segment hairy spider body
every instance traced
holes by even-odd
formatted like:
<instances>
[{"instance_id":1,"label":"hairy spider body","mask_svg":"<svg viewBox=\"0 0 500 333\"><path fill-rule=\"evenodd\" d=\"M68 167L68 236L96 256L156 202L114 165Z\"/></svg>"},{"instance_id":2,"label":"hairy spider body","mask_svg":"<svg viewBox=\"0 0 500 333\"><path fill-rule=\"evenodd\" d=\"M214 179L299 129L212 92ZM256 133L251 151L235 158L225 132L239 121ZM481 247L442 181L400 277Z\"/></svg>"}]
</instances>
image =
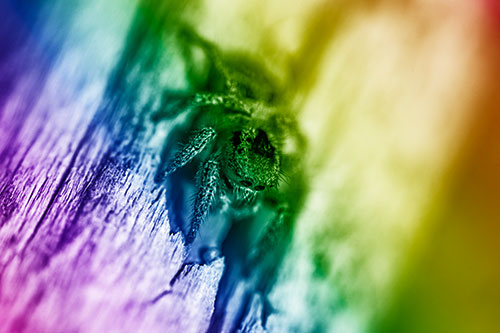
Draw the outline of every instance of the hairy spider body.
<instances>
[{"instance_id":1,"label":"hairy spider body","mask_svg":"<svg viewBox=\"0 0 500 333\"><path fill-rule=\"evenodd\" d=\"M217 107L213 110L208 110L195 122L195 126L200 125L201 129L193 131L187 140L167 164L165 175L169 175L201 155L198 162L201 166L197 174L197 180L200 190L196 193L190 229L186 236L186 242L191 243L195 238L201 224L208 214L211 207L217 199L222 198L234 209L253 205L262 192L277 187L282 173L281 156L279 136L268 128L267 119L258 119L245 114L234 114L233 110Z\"/></svg>"},{"instance_id":2,"label":"hairy spider body","mask_svg":"<svg viewBox=\"0 0 500 333\"><path fill-rule=\"evenodd\" d=\"M168 152L165 165L159 172L159 180L176 176L178 170L194 164L199 166L192 180L196 188L190 221L184 231L186 244L191 244L196 238L201 225L216 208L231 219L245 219L265 216L271 220L261 223L262 228L256 237L244 236L250 238L245 260L249 265L260 262L282 243L290 229L303 197L303 180L300 162L303 154L304 142L293 113L289 109L274 78L260 65L245 56L223 54L215 47L190 31L184 31L184 39L188 41L184 56L189 59L194 48L201 48L210 63L206 81L192 92L177 92L167 91L164 96L166 107L154 116L155 120L175 117L182 113L187 113L187 124L179 134L183 142L180 147ZM258 211L272 212L261 215Z\"/></svg>"}]
</instances>

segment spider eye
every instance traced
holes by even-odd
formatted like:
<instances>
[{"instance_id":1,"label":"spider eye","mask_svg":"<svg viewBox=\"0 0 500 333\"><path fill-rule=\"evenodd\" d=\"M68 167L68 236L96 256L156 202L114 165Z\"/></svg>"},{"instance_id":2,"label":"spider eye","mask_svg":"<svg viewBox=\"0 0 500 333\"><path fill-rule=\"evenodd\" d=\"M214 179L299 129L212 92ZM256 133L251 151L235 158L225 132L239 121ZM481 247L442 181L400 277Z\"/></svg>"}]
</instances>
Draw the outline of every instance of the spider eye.
<instances>
[{"instance_id":1,"label":"spider eye","mask_svg":"<svg viewBox=\"0 0 500 333\"><path fill-rule=\"evenodd\" d=\"M250 181L244 180L242 182L241 180L241 185L245 187L251 187L252 185L252 183Z\"/></svg>"},{"instance_id":2,"label":"spider eye","mask_svg":"<svg viewBox=\"0 0 500 333\"><path fill-rule=\"evenodd\" d=\"M264 190L265 188L265 186L261 185L257 185L255 188L255 190L260 191Z\"/></svg>"},{"instance_id":3,"label":"spider eye","mask_svg":"<svg viewBox=\"0 0 500 333\"><path fill-rule=\"evenodd\" d=\"M238 147L241 143L241 137L240 139L241 133L241 131L237 131L233 133L232 142L234 147Z\"/></svg>"},{"instance_id":4,"label":"spider eye","mask_svg":"<svg viewBox=\"0 0 500 333\"><path fill-rule=\"evenodd\" d=\"M256 97L253 91L250 87L243 87L243 89L242 89L245 96L250 99L256 99Z\"/></svg>"},{"instance_id":5,"label":"spider eye","mask_svg":"<svg viewBox=\"0 0 500 333\"><path fill-rule=\"evenodd\" d=\"M270 141L266 133L261 129L259 129L256 136L254 141L253 148L254 152L258 154L267 158L273 158L274 154L274 147L272 146Z\"/></svg>"}]
</instances>

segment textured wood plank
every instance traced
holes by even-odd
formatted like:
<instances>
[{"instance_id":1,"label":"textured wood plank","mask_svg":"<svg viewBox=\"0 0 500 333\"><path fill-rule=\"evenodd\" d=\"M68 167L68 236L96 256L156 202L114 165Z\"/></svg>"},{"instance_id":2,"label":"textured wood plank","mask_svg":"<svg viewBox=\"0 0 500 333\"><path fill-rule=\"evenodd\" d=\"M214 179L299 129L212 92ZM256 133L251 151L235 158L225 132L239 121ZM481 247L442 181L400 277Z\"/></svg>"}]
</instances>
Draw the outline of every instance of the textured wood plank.
<instances>
[{"instance_id":1,"label":"textured wood plank","mask_svg":"<svg viewBox=\"0 0 500 333\"><path fill-rule=\"evenodd\" d=\"M40 63L51 44L36 45L30 38L30 33L22 34L2 67L9 89L3 92L0 127L0 249L2 253L0 265L0 330L5 331L167 331L201 332L207 329L213 309L217 288L224 266L223 260L219 259L208 265L184 264L186 253L180 233L170 233L163 187L154 182L154 172L158 167L158 155L167 130L158 132L137 113L126 90L121 95L109 87L115 78L113 70L122 44L115 41L125 38L134 9L131 3L115 16L116 24L84 26L90 15L97 24L103 19L103 10L116 8L95 2L80 5L67 20L68 39L77 38L77 42L54 45L54 60ZM87 51L100 46L92 44L103 40L115 44L107 54L97 56ZM50 36L59 28L44 22L36 27ZM55 15L68 12L62 3L57 3L46 10ZM2 29L13 32L19 22L13 22ZM19 67L19 62L25 62L27 66Z\"/></svg>"}]
</instances>

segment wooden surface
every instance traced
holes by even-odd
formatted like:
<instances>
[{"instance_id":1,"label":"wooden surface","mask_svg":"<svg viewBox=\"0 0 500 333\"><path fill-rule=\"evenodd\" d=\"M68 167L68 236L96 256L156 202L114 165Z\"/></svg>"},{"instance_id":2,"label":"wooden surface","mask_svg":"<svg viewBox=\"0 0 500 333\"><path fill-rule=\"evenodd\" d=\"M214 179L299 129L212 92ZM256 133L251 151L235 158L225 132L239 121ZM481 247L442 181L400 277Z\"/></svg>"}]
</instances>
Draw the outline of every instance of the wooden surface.
<instances>
[{"instance_id":1,"label":"wooden surface","mask_svg":"<svg viewBox=\"0 0 500 333\"><path fill-rule=\"evenodd\" d=\"M113 86L119 54L133 14L133 8L130 4L115 8L113 21L102 24L106 17L106 4L81 4L73 8L61 2L21 12L25 17L9 16L10 20L3 22L2 31L16 32L2 55L2 91L0 115L0 319L0 331L76 332L144 331L201 332L208 328L213 310L217 287L224 268L223 258L206 265L184 264L185 250L180 233L170 233L163 187L153 182L166 129L158 131L140 112L133 84L122 91ZM26 16L47 14L29 28L25 23ZM88 25L90 16L95 24Z\"/></svg>"}]
</instances>

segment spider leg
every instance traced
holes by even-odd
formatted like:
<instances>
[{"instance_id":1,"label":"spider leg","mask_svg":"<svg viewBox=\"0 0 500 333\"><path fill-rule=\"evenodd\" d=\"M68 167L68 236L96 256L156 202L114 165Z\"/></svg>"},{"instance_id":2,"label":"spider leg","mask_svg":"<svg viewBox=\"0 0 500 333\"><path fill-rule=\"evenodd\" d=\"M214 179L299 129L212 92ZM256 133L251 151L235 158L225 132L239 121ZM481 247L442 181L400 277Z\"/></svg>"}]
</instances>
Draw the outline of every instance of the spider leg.
<instances>
[{"instance_id":1,"label":"spider leg","mask_svg":"<svg viewBox=\"0 0 500 333\"><path fill-rule=\"evenodd\" d=\"M161 110L152 115L152 119L155 121L172 118L191 107L197 107L214 105L215 106L223 106L227 108L233 108L251 114L249 109L250 103L241 101L238 92L237 83L231 78L222 62L221 57L216 47L204 39L191 29L186 26L179 30L184 43L181 43L185 58L191 58L190 46L197 45L203 50L214 66L217 72L222 74L225 86L229 94L214 94L210 93L192 94L187 93L183 94L178 92L168 90L162 94L162 105L164 105ZM186 66L190 68L193 66Z\"/></svg>"},{"instance_id":2,"label":"spider leg","mask_svg":"<svg viewBox=\"0 0 500 333\"><path fill-rule=\"evenodd\" d=\"M203 92L190 95L183 95L172 93L167 93L169 102L166 107L152 115L152 120L157 122L163 119L169 119L175 117L181 112L190 108L197 108L207 106L219 106L231 111L248 116L252 116L257 111L261 111L266 112L266 110L271 108L261 102L246 98L240 97L239 95L231 93L221 93Z\"/></svg>"},{"instance_id":3,"label":"spider leg","mask_svg":"<svg viewBox=\"0 0 500 333\"><path fill-rule=\"evenodd\" d=\"M220 175L219 162L215 159L211 159L203 164L199 172L199 190L195 198L194 209L192 217L190 230L186 238L186 243L189 244L193 242L199 229L201 224L206 217L215 199L220 179Z\"/></svg>"},{"instance_id":4,"label":"spider leg","mask_svg":"<svg viewBox=\"0 0 500 333\"><path fill-rule=\"evenodd\" d=\"M168 165L163 176L167 176L188 163L197 155L205 149L207 145L215 139L216 133L214 129L210 127L206 127L196 132L190 137L188 141L175 155L172 161Z\"/></svg>"},{"instance_id":5,"label":"spider leg","mask_svg":"<svg viewBox=\"0 0 500 333\"><path fill-rule=\"evenodd\" d=\"M244 98L236 94L230 93L227 94L223 93L211 93L199 93L195 94L192 104L194 106L220 106L246 115L251 116L257 111L268 109L271 109L261 102L252 99Z\"/></svg>"},{"instance_id":6,"label":"spider leg","mask_svg":"<svg viewBox=\"0 0 500 333\"><path fill-rule=\"evenodd\" d=\"M247 268L253 268L274 250L277 246L281 245L282 241L287 235L291 227L291 218L292 218L287 205L283 205L278 208L277 216L267 224L258 239L255 246L247 258Z\"/></svg>"},{"instance_id":7,"label":"spider leg","mask_svg":"<svg viewBox=\"0 0 500 333\"><path fill-rule=\"evenodd\" d=\"M179 93L168 91L163 94L162 99L162 103L163 107L158 110L151 115L151 119L155 122L158 122L164 119L171 119L175 117L184 111L188 109L190 105L189 101L190 97Z\"/></svg>"},{"instance_id":8,"label":"spider leg","mask_svg":"<svg viewBox=\"0 0 500 333\"><path fill-rule=\"evenodd\" d=\"M180 30L181 36L183 36L186 40L190 40L193 44L196 44L202 48L205 52L208 57L213 63L216 70L223 75L225 82L226 87L230 92L235 93L238 91L236 83L230 76L222 62L221 56L217 48L210 42L198 35L194 30L189 28L186 26Z\"/></svg>"}]
</instances>

